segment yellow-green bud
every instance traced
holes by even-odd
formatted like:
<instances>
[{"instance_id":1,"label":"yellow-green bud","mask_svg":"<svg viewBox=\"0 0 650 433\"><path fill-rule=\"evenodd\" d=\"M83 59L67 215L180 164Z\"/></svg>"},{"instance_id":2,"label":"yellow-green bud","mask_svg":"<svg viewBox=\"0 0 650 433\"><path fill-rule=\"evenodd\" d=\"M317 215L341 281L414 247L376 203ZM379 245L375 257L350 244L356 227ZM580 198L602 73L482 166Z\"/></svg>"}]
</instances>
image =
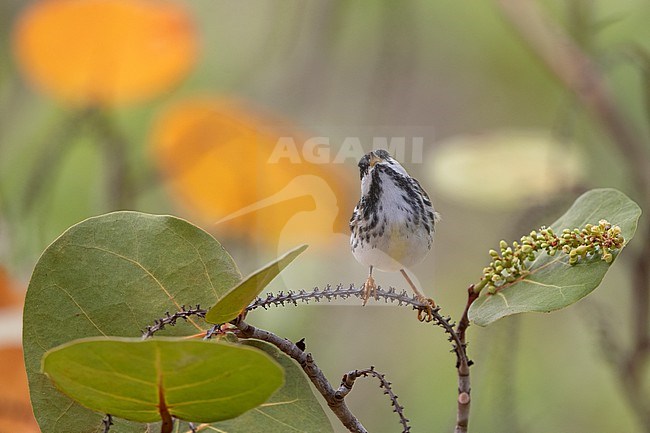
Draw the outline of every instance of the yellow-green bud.
<instances>
[{"instance_id":1,"label":"yellow-green bud","mask_svg":"<svg viewBox=\"0 0 650 433\"><path fill-rule=\"evenodd\" d=\"M582 256L583 256L588 252L589 248L589 247L585 245L580 245L582 246L579 246L575 249L576 253Z\"/></svg>"}]
</instances>

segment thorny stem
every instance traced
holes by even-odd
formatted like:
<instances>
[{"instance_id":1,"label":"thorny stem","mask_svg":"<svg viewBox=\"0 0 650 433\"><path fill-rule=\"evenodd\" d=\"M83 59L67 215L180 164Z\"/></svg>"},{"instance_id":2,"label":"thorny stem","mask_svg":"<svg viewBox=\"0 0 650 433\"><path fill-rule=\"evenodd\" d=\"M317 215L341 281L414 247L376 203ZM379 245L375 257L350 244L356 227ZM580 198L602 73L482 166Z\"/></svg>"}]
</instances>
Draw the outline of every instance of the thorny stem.
<instances>
[{"instance_id":1,"label":"thorny stem","mask_svg":"<svg viewBox=\"0 0 650 433\"><path fill-rule=\"evenodd\" d=\"M370 375L376 378L380 381L380 388L384 388L384 394L389 396L393 408L393 412L397 413L403 428L403 433L409 433L410 431L409 420L403 415L404 407L399 404L397 395L392 391L391 384L385 377L385 375L380 373L375 370L374 365L369 368L362 370L353 370L344 375L342 379L341 384L335 394L336 398L344 398L351 390L357 378L362 377L366 377Z\"/></svg>"},{"instance_id":2,"label":"thorny stem","mask_svg":"<svg viewBox=\"0 0 650 433\"><path fill-rule=\"evenodd\" d=\"M258 308L266 309L272 306L283 306L287 304L296 305L300 302L308 303L312 301L319 302L324 299L328 301L335 299L346 299L350 297L361 297L364 288L355 288L353 284L347 287L339 285L334 288L328 285L323 289L316 288L310 291L305 290L281 292L274 294L270 293L264 298L258 298L246 308L246 313ZM450 317L445 317L440 314L440 307L430 309L430 305L422 302L416 297L408 295L406 291L399 292L394 288L390 287L387 291L378 286L376 293L377 298L386 302L396 303L400 306L410 305L413 309L430 313L433 319L429 321L441 327L449 334L448 339L452 344L453 349L457 356L457 364L460 364L462 357L466 359L465 344L459 337Z\"/></svg>"},{"instance_id":3,"label":"thorny stem","mask_svg":"<svg viewBox=\"0 0 650 433\"><path fill-rule=\"evenodd\" d=\"M180 318L186 321L191 317L195 316L203 318L208 311L204 309L200 309L200 304L193 308L188 308L183 305L180 311L173 314L166 312L165 317L155 320L153 325L147 326L144 331L142 331L142 340L152 337L157 332L164 329L167 326L174 326Z\"/></svg>"},{"instance_id":4,"label":"thorny stem","mask_svg":"<svg viewBox=\"0 0 650 433\"><path fill-rule=\"evenodd\" d=\"M293 359L300 365L316 388L325 399L328 405L332 411L349 431L356 433L367 433L367 431L359 421L350 411L343 398L337 398L335 391L313 359L311 353L302 351L293 343L287 339L283 339L272 333L252 326L242 320L232 323L240 330L241 334L244 338L253 338L269 342Z\"/></svg>"},{"instance_id":5,"label":"thorny stem","mask_svg":"<svg viewBox=\"0 0 650 433\"><path fill-rule=\"evenodd\" d=\"M457 358L456 366L458 374L458 409L455 433L467 433L470 404L470 383L469 368L472 364L466 353L465 331L469 325L467 314L470 305L473 300L473 287L470 285L468 302L461 320L456 329L450 317L445 317L440 314L440 306L433 308L403 291L399 292L394 288L390 288L386 291L377 287L376 298L402 306L409 306L430 316L433 324L442 327L447 334ZM344 398L349 391L345 392L340 388L335 391L314 361L311 354L302 350L299 346L268 331L256 328L243 321L240 317L230 323L238 328L240 337L257 339L269 342L293 359L301 366L314 385L323 396L331 409L349 431L357 433L367 433L364 427L354 416L345 405ZM245 309L246 313L258 308L267 309L272 306L283 306L287 304L309 303L310 301L319 302L323 300L342 299L362 296L363 288L355 288L353 284L347 287L339 285L334 288L328 285L323 289L316 288L310 291L306 290L281 292L276 295L270 293L264 298L257 298ZM166 326L174 326L179 319L188 320L191 316L204 317L207 312L198 305L194 309L183 306L181 311L171 314L167 312L163 318L155 320L153 325L147 326L143 333L143 339L149 338ZM355 370L347 375L350 381L350 374L357 372L363 376L370 374L380 379L385 392L391 399L395 411L399 416L405 432L409 432L408 420L403 417L403 409L390 388L390 383L372 369L366 370ZM217 325L205 332L207 339L221 328ZM347 385L345 377L341 386Z\"/></svg>"},{"instance_id":6,"label":"thorny stem","mask_svg":"<svg viewBox=\"0 0 650 433\"><path fill-rule=\"evenodd\" d=\"M355 288L353 284L346 288L341 284L334 288L328 285L323 289L316 288L311 291L304 290L283 292L276 294L269 293L265 298L258 298L246 308L247 312L260 308L266 309L272 306L283 306L287 304L296 305L300 302L308 303L312 301L319 302L324 299L330 301L337 298L346 299L352 296L359 297L363 294L363 288ZM431 310L432 322L445 330L456 354L459 362L462 358L466 358L464 343L459 337L450 317L445 317L440 314L440 306ZM378 299L382 299L386 302L396 303L400 306L410 305L415 310L429 311L430 305L423 303L414 296L409 296L406 291L397 292L395 288L390 288L386 291L379 286L376 293Z\"/></svg>"},{"instance_id":7,"label":"thorny stem","mask_svg":"<svg viewBox=\"0 0 650 433\"><path fill-rule=\"evenodd\" d=\"M454 329L451 318L441 316L439 306L431 310L432 322L437 325L442 327L449 336L448 339L451 343L457 358L456 366L458 377L458 398L457 421L454 433L467 433L470 405L470 367L472 363L468 358L466 352L465 331L469 325L469 321L467 317L469 306L478 295L469 294L469 299L458 329ZM352 284L348 289L340 285L333 289L329 286L322 290L317 288L310 292L303 290L296 292L279 293L278 295L269 294L266 298L258 298L248 307L247 312L257 308L267 308L271 306L281 306L314 300L318 302L323 299L330 300L334 298L346 298L352 296L359 297L363 289L356 289ZM408 296L403 290L400 294L392 287L387 292L378 287L376 293L377 297L385 301L396 302L400 305L410 305L415 309L422 311L430 307L420 302L417 298ZM473 294L473 287L470 288Z\"/></svg>"}]
</instances>

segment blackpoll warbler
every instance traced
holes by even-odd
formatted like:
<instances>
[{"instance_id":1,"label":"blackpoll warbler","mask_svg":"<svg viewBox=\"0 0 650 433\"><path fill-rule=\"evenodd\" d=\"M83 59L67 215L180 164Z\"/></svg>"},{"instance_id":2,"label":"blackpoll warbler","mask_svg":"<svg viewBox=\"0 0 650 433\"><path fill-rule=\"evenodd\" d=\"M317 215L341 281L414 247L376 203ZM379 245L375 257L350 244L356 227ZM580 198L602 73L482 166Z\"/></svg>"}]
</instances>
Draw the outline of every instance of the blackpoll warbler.
<instances>
[{"instance_id":1,"label":"blackpoll warbler","mask_svg":"<svg viewBox=\"0 0 650 433\"><path fill-rule=\"evenodd\" d=\"M350 222L351 235L350 244L354 257L362 264L369 267L369 276L364 285L363 299L365 304L370 296L377 298L377 287L372 276L373 269L392 272L400 271L415 293L418 300L430 306L435 306L432 300L425 297L417 288L404 269L420 263L431 249L435 224L439 217L426 193L415 178L411 177L401 165L385 150L377 150L364 155L358 164L360 170L361 186L361 197L352 215Z\"/></svg>"}]
</instances>

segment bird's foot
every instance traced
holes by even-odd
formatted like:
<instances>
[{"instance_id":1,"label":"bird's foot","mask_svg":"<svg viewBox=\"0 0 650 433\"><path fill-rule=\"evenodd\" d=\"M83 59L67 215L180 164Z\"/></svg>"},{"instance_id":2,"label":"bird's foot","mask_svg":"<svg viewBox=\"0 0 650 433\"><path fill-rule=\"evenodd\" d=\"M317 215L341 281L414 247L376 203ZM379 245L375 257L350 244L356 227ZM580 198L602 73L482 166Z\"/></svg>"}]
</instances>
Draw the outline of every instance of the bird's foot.
<instances>
[{"instance_id":1,"label":"bird's foot","mask_svg":"<svg viewBox=\"0 0 650 433\"><path fill-rule=\"evenodd\" d=\"M363 288L361 296L363 302L364 307L371 296L377 300L379 299L377 291L377 286L372 276L369 276L365 283L363 284L362 288Z\"/></svg>"},{"instance_id":2,"label":"bird's foot","mask_svg":"<svg viewBox=\"0 0 650 433\"><path fill-rule=\"evenodd\" d=\"M416 295L416 300L425 305L418 307L418 320L422 322L430 322L434 319L433 312L437 306L433 299L420 295Z\"/></svg>"}]
</instances>

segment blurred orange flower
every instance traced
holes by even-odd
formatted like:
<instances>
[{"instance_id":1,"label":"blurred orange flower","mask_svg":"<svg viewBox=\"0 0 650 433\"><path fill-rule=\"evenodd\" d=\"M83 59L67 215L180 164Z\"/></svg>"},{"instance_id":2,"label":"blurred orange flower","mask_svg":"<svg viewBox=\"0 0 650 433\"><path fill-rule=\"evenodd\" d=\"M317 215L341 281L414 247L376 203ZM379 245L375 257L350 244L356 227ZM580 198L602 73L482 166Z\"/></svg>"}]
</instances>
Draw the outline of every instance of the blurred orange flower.
<instances>
[{"instance_id":1,"label":"blurred orange flower","mask_svg":"<svg viewBox=\"0 0 650 433\"><path fill-rule=\"evenodd\" d=\"M10 307L22 306L23 296L15 289L15 284L8 273L4 267L0 266L0 309Z\"/></svg>"},{"instance_id":2,"label":"blurred orange flower","mask_svg":"<svg viewBox=\"0 0 650 433\"><path fill-rule=\"evenodd\" d=\"M233 101L205 98L184 101L170 108L161 115L152 133L152 146L155 158L176 195L187 206L208 222L219 222L215 229L219 233L246 237L255 242L266 241L273 245L281 244L294 245L300 242L307 242L313 245L324 244L336 233L347 233L347 227L349 192L344 178L348 175L327 161L320 163L309 162L303 158L301 149L304 141L292 126L276 118L255 112L241 104Z\"/></svg>"},{"instance_id":3,"label":"blurred orange flower","mask_svg":"<svg viewBox=\"0 0 650 433\"><path fill-rule=\"evenodd\" d=\"M22 348L11 346L0 348L0 432L13 432L36 433L41 432L35 420L32 412L28 389L28 383L24 365Z\"/></svg>"},{"instance_id":4,"label":"blurred orange flower","mask_svg":"<svg viewBox=\"0 0 650 433\"><path fill-rule=\"evenodd\" d=\"M28 78L40 89L63 101L78 105L114 105L146 99L170 88L186 75L194 63L197 55L197 34L187 11L178 4L163 0L40 0L28 6L19 18L14 30L13 43L18 60Z\"/></svg>"},{"instance_id":5,"label":"blurred orange flower","mask_svg":"<svg viewBox=\"0 0 650 433\"><path fill-rule=\"evenodd\" d=\"M18 344L12 340L3 338L0 342L0 432L15 432L36 433L40 431L32 413L22 350ZM7 313L19 320L19 311L22 310L23 296L16 288L17 284L13 280L4 267L0 266L0 317ZM16 334L19 335L19 327L16 325ZM3 326L7 327L7 322L3 322ZM10 331L4 328L5 334Z\"/></svg>"}]
</instances>

